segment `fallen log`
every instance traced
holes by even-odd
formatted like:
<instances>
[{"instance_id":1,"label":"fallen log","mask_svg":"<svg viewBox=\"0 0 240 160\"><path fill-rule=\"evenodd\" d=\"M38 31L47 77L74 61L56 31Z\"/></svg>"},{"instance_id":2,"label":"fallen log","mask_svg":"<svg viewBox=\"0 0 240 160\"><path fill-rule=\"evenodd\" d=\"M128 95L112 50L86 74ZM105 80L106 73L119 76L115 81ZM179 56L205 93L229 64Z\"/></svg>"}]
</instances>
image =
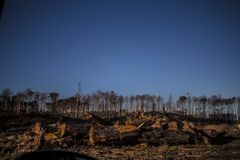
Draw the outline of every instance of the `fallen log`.
<instances>
[{"instance_id":1,"label":"fallen log","mask_svg":"<svg viewBox=\"0 0 240 160\"><path fill-rule=\"evenodd\" d=\"M174 132L169 132L165 133L168 135L162 138L159 139L163 141L167 144L170 145L186 144L189 144L190 142L190 137L191 135L184 132L178 131Z\"/></svg>"},{"instance_id":2,"label":"fallen log","mask_svg":"<svg viewBox=\"0 0 240 160\"><path fill-rule=\"evenodd\" d=\"M199 129L201 130L210 137L213 138L214 138L219 134L221 134L230 130L230 129L229 125L225 124L222 124L218 125L209 125L203 126Z\"/></svg>"},{"instance_id":3,"label":"fallen log","mask_svg":"<svg viewBox=\"0 0 240 160\"><path fill-rule=\"evenodd\" d=\"M191 134L181 131L176 131L162 130L161 128L139 129L130 129L129 132L125 131L120 132L113 127L106 127L108 128L97 130L91 130L89 134L91 137L91 139L89 135L89 141L93 142L94 140L94 144L109 144L120 145L127 144L125 145L144 143L160 145L163 144L167 144L171 145L176 144L189 144L190 140Z\"/></svg>"}]
</instances>

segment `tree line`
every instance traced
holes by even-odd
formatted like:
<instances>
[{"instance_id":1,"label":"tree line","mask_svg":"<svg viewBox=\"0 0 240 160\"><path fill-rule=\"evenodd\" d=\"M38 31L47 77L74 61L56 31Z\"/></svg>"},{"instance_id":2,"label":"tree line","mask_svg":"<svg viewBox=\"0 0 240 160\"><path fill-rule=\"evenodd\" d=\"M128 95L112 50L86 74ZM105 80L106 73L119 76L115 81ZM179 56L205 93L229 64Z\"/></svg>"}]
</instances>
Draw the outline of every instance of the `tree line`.
<instances>
[{"instance_id":1,"label":"tree line","mask_svg":"<svg viewBox=\"0 0 240 160\"><path fill-rule=\"evenodd\" d=\"M0 100L0 109L4 111L9 111L19 113L24 112L28 113L33 112L52 112L63 115L78 118L84 113L91 112L103 117L113 117L125 115L132 112L151 112L174 113L181 114L185 116L190 116L204 119L209 118L230 121L234 121L239 120L240 114L240 97L234 97L224 98L220 95L206 96L194 96L188 93L185 95L180 96L175 100L171 95L166 99L159 95L142 94L142 95L123 96L118 94L113 91L108 92L106 91L97 91L91 94L81 95L78 93L73 96L65 98L60 98L60 94L56 92L45 93L28 89L18 92L14 94L9 88L6 88L1 91Z\"/></svg>"}]
</instances>

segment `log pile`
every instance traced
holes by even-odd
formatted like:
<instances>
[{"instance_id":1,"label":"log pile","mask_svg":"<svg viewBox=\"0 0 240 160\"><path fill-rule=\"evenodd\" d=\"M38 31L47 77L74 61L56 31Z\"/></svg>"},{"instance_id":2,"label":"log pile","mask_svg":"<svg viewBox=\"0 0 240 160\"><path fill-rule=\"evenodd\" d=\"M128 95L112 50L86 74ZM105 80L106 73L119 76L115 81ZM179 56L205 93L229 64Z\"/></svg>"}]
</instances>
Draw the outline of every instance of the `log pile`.
<instances>
[{"instance_id":1,"label":"log pile","mask_svg":"<svg viewBox=\"0 0 240 160\"><path fill-rule=\"evenodd\" d=\"M188 144L202 144L217 143L220 137L222 141L231 137L239 138L238 136L240 132L236 125L234 127L227 124L213 125L209 125L199 126L194 123L185 120L181 121L178 119L174 120L164 116L153 117L146 115L143 113L137 113L132 120L127 119L126 124L120 125L119 126L118 121L112 126L106 126L103 128L95 128L93 132L91 129L91 141L94 141L94 144L112 144L116 145L146 143L156 145L169 144L167 145ZM231 132L231 135L226 134Z\"/></svg>"},{"instance_id":2,"label":"log pile","mask_svg":"<svg viewBox=\"0 0 240 160\"><path fill-rule=\"evenodd\" d=\"M110 122L94 115L90 113L86 113L87 116L80 120L56 117L53 118L44 116L45 117L37 118L32 118L30 124L16 127L17 120L11 122L15 128L9 127L5 132L0 135L0 147L9 148L17 152L25 152L37 150L57 148L74 148L74 146L83 145L138 145L142 144L153 145L167 145L190 144L219 144L227 142L234 139L240 139L240 129L239 124L229 125L231 124L216 124L200 125L195 122L187 121L175 116L160 114L155 114L137 113L121 119L121 123L117 118L113 121ZM3 124L9 126L11 124ZM20 128L24 126L24 130Z\"/></svg>"}]
</instances>

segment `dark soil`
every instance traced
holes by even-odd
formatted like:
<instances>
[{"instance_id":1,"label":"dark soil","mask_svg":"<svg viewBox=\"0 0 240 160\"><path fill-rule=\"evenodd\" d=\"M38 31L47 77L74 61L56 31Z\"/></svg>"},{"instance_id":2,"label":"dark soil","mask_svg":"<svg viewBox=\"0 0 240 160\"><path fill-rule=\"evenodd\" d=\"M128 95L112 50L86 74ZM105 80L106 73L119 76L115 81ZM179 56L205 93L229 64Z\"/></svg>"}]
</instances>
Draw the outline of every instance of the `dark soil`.
<instances>
[{"instance_id":1,"label":"dark soil","mask_svg":"<svg viewBox=\"0 0 240 160\"><path fill-rule=\"evenodd\" d=\"M240 131L237 124L228 124L222 125L230 129L222 131L222 127L214 128L214 135L209 135L206 131L206 136L209 140L209 144L205 143L187 144L183 145L179 144L175 145L165 144L160 144L154 145L150 143L120 143L99 143L89 144L89 131L92 126L97 130L101 131L112 127L119 119L115 118L106 120L93 116L87 116L77 120L73 118L64 117L50 113L33 113L16 115L12 113L0 112L0 159L10 159L16 155L24 152L28 152L40 150L65 150L77 152L92 156L98 159L240 159ZM138 119L132 120L132 124L138 126L138 122L150 120L152 115L145 115L147 116ZM63 136L59 136L57 125L61 123L65 123L67 127L65 128ZM172 121L177 121L181 122L185 120L174 115L170 115L166 118ZM145 122L142 126L144 128L140 131L147 135L150 123ZM41 133L37 133L34 129L36 122L41 122ZM49 134L50 140L42 138L48 136L46 133L54 133L57 137L52 138ZM128 117L121 117L121 124L124 124ZM158 115L152 119L157 120L160 116ZM131 133L123 130L124 133ZM166 130L167 130L166 126L162 125ZM197 126L198 129L204 127ZM136 132L139 130L132 130ZM211 125L215 125L212 122ZM181 131L176 131L177 133Z\"/></svg>"}]
</instances>

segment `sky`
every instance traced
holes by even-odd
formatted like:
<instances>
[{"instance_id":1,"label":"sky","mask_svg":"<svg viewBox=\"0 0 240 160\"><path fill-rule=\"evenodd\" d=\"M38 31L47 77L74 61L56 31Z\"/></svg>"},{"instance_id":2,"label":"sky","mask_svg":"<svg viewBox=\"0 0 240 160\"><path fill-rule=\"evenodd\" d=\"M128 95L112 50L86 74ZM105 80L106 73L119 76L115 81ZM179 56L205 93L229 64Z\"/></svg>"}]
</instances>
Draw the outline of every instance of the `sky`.
<instances>
[{"instance_id":1,"label":"sky","mask_svg":"<svg viewBox=\"0 0 240 160\"><path fill-rule=\"evenodd\" d=\"M63 96L72 96L78 91L78 82L81 82L82 94L91 93L97 90L109 91L113 90L122 95L143 94L154 94L166 96L170 94L177 95L183 95L188 92L194 95L209 95L220 94L224 96L240 96L240 1L232 0L115 0L6 0L0 23L0 89L8 87L15 92L29 88L40 91L47 92L54 91L58 92Z\"/></svg>"}]
</instances>

